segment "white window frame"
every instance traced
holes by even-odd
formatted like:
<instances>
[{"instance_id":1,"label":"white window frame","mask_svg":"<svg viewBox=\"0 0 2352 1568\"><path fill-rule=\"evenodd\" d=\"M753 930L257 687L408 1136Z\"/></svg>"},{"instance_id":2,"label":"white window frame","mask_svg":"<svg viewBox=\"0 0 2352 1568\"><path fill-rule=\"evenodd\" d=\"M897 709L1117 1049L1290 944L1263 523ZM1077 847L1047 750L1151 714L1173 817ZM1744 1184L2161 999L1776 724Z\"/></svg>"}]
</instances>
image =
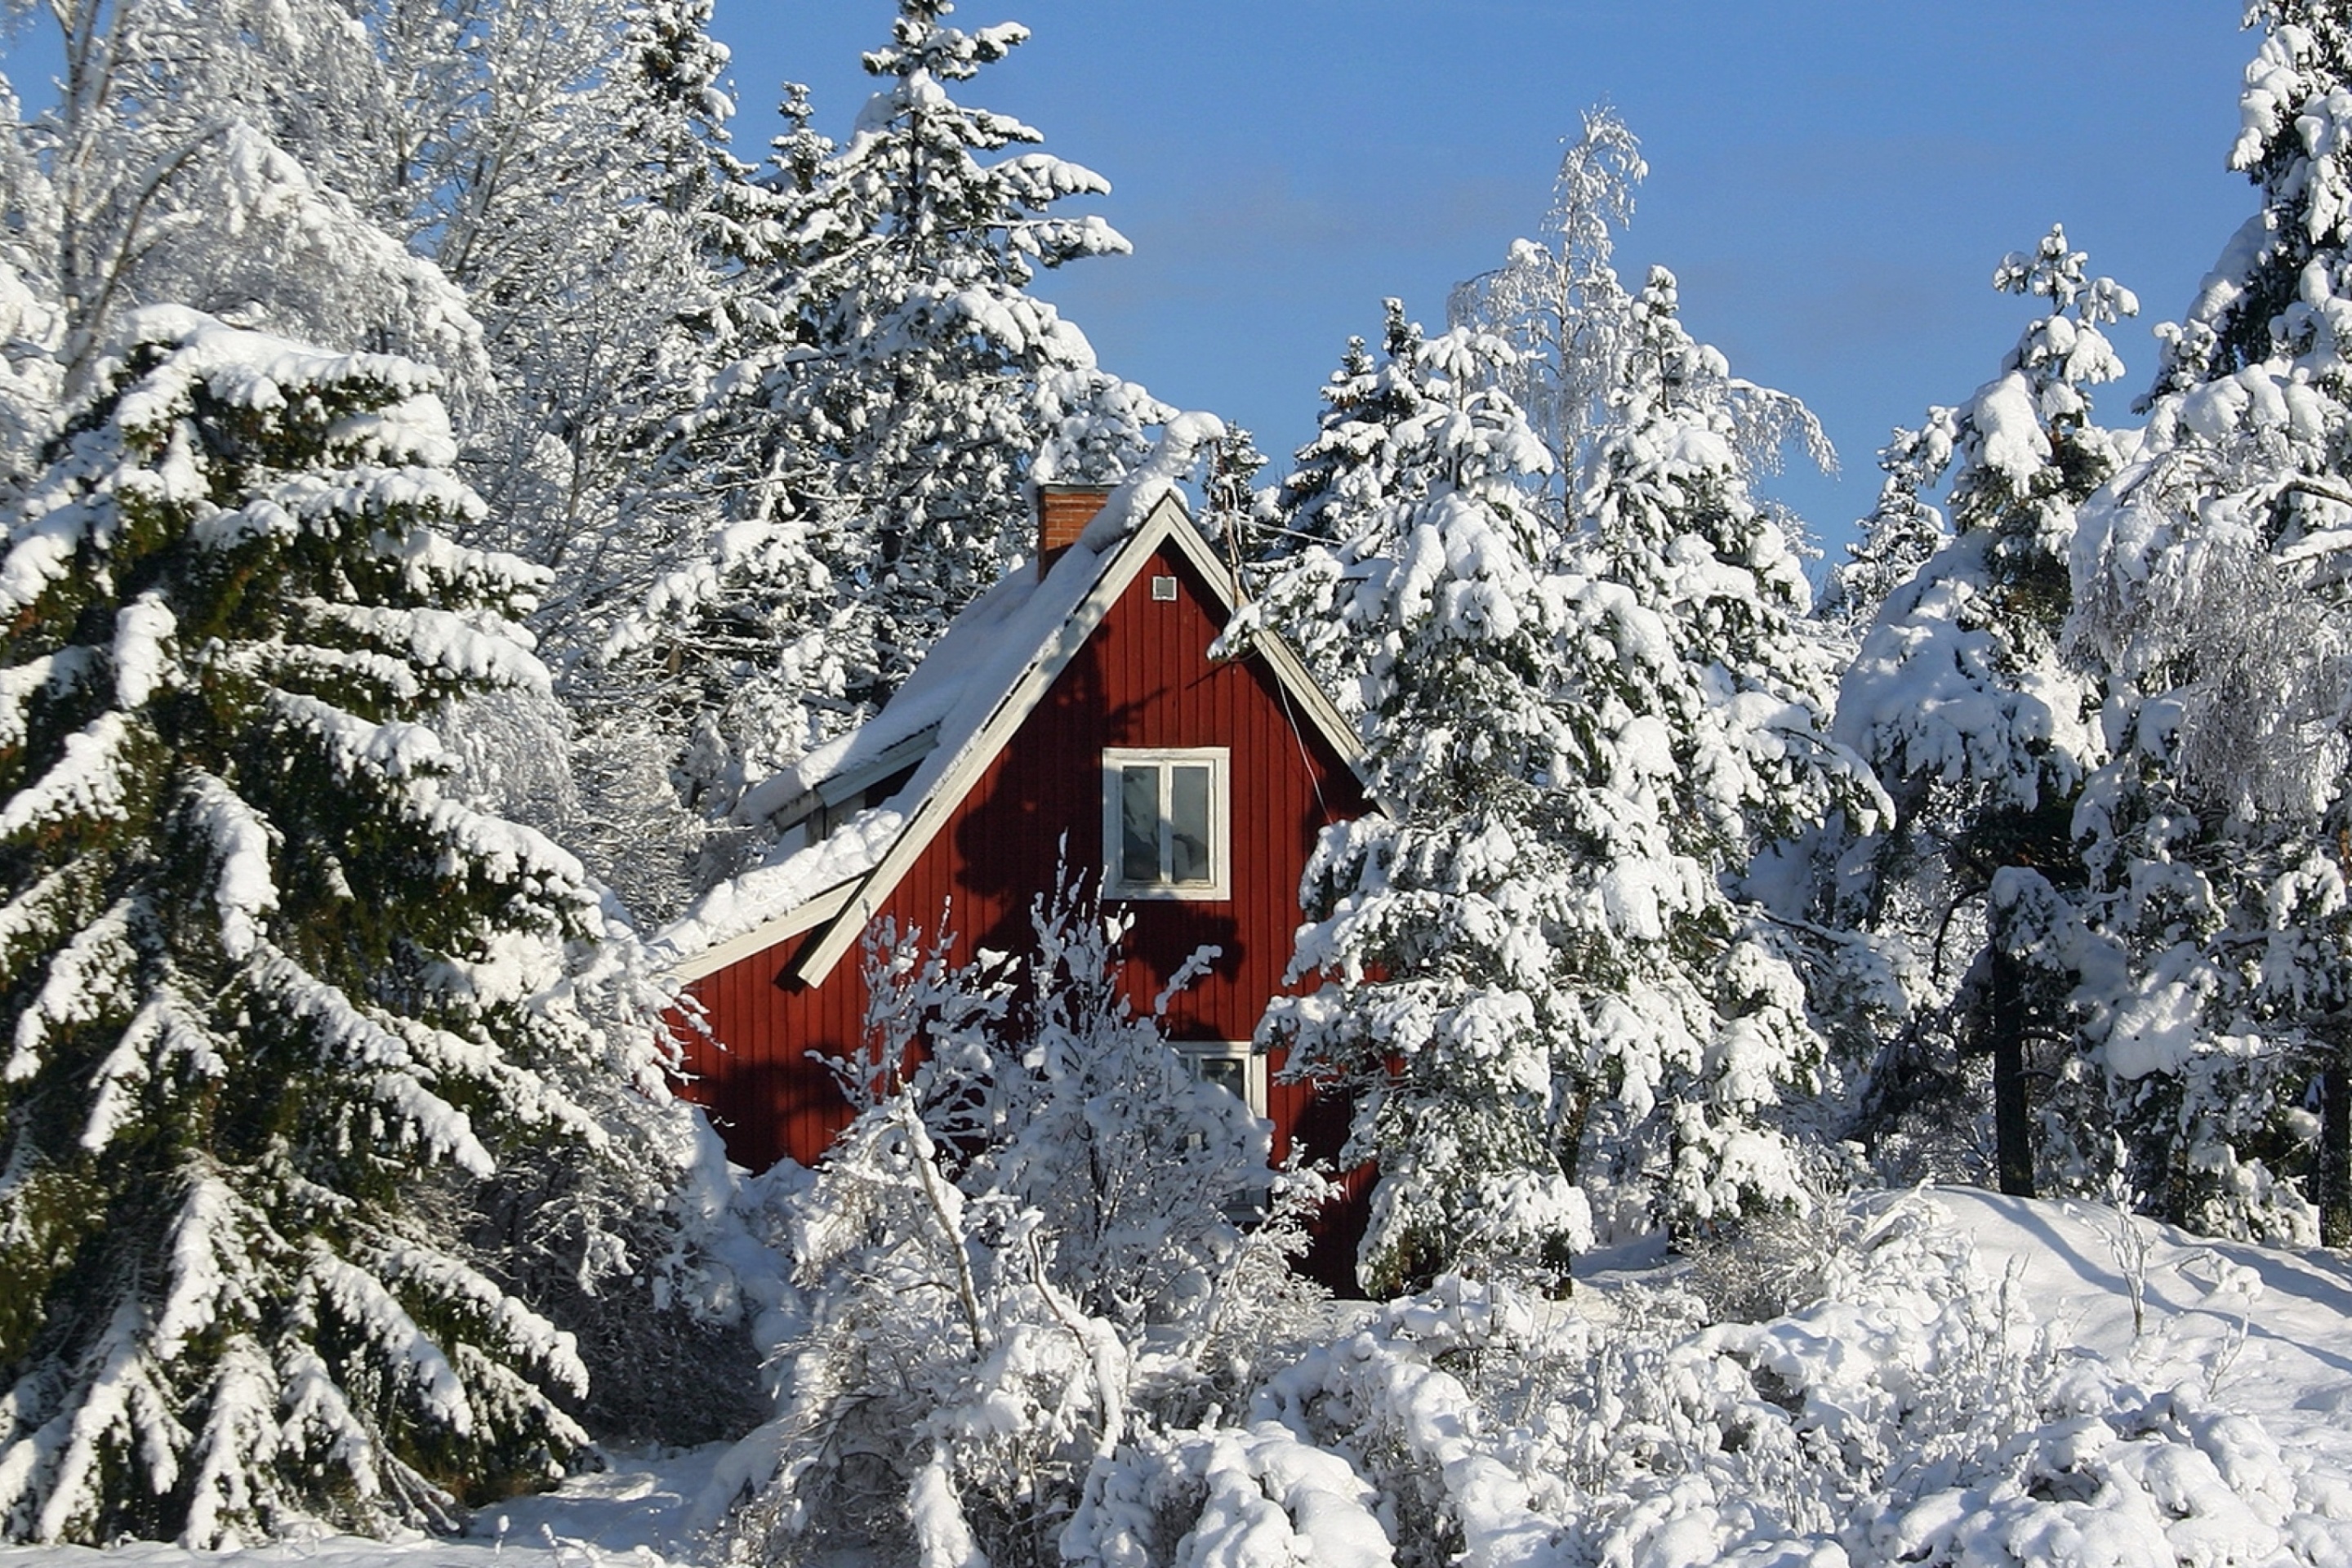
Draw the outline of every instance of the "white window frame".
<instances>
[{"instance_id":1,"label":"white window frame","mask_svg":"<svg viewBox=\"0 0 2352 1568\"><path fill-rule=\"evenodd\" d=\"M1263 1120L1268 1116L1268 1089L1267 1056L1254 1049L1249 1041L1192 1040L1172 1040L1168 1043L1183 1058L1195 1081L1209 1081L1202 1069L1208 1061L1237 1061L1243 1064L1243 1099L1252 1115Z\"/></svg>"},{"instance_id":2,"label":"white window frame","mask_svg":"<svg viewBox=\"0 0 2352 1568\"><path fill-rule=\"evenodd\" d=\"M1125 900L1223 901L1231 898L1231 790L1229 749L1221 747L1186 748L1108 748L1102 752L1103 884L1108 898ZM1165 804L1170 796L1167 779L1173 766L1207 764L1211 772L1209 836L1210 879L1197 883L1129 882L1123 878L1122 774L1127 767L1157 764L1162 772L1162 865L1167 859Z\"/></svg>"}]
</instances>

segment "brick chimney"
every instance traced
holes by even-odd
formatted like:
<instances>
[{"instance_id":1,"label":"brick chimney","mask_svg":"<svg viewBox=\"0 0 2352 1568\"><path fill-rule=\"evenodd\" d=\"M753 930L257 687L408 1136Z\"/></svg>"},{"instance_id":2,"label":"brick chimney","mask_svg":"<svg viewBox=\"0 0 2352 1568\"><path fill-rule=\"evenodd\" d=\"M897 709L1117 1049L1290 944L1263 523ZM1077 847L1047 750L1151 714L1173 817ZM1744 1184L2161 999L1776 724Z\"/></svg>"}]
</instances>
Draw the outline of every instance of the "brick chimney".
<instances>
[{"instance_id":1,"label":"brick chimney","mask_svg":"<svg viewBox=\"0 0 2352 1568\"><path fill-rule=\"evenodd\" d=\"M1036 486L1038 526L1037 572L1041 581L1057 559L1077 542L1111 495L1110 486L1045 483Z\"/></svg>"}]
</instances>

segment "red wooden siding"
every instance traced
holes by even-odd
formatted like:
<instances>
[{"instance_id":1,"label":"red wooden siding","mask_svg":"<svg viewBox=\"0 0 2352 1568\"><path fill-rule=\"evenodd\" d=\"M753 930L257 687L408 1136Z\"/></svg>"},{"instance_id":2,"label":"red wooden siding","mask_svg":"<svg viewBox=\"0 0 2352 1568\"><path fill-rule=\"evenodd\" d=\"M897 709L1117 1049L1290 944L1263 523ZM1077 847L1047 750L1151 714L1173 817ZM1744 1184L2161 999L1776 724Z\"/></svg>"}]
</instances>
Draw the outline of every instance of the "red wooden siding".
<instances>
[{"instance_id":1,"label":"red wooden siding","mask_svg":"<svg viewBox=\"0 0 2352 1568\"><path fill-rule=\"evenodd\" d=\"M1133 901L1127 994L1145 1012L1173 973L1203 943L1223 949L1211 969L1171 1005L1168 1030L1174 1038L1246 1040L1283 982L1298 921L1297 881L1321 826L1362 813L1366 805L1350 770L1303 721L1294 724L1276 680L1259 659L1213 663L1206 652L1219 627L1215 601L1184 557L1164 547L1142 571L886 900L880 916L930 931L947 907L959 962L982 946L1019 955L1031 952L1030 903L1051 884L1065 839L1068 864L1098 884L1103 860L1100 754L1105 748L1223 746L1230 749L1230 900ZM735 1160L759 1169L783 1153L814 1163L848 1119L849 1110L811 1053L840 1055L858 1043L866 998L856 952L813 989L782 978L797 953L822 933L812 932L711 974L692 986L722 1051L690 1049L691 1094L712 1110ZM1280 1159L1296 1138L1327 1159L1345 1135L1345 1111L1280 1079L1280 1053L1270 1065L1269 1109ZM1320 1232L1311 1271L1335 1285L1348 1280L1369 1177L1360 1173ZM1181 590L1172 603L1150 598L1151 576L1176 576Z\"/></svg>"}]
</instances>

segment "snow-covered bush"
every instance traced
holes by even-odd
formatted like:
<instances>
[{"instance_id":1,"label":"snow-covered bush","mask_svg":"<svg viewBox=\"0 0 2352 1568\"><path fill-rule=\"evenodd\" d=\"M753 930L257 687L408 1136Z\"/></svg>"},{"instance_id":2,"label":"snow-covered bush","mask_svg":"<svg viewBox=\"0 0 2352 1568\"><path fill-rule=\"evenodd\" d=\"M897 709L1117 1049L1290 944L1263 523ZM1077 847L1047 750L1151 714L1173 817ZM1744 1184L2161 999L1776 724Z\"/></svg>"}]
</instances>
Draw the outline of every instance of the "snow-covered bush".
<instances>
[{"instance_id":1,"label":"snow-covered bush","mask_svg":"<svg viewBox=\"0 0 2352 1568\"><path fill-rule=\"evenodd\" d=\"M1858 1205L1845 1238L1824 1248L1818 1300L1766 1322L1716 1321L1687 1289L1619 1284L1559 1305L1459 1279L1383 1309L1372 1321L1265 1380L1244 1418L1130 1445L1096 1467L1065 1549L1070 1562L1119 1568L1164 1563L1621 1564L1639 1568L1784 1564L2105 1568L2149 1563L2336 1562L2330 1482L2301 1479L2260 1427L2213 1405L2210 1379L2163 1391L2138 1386L2098 1359L2056 1352L2012 1275L1989 1277L1966 1235L1931 1198L1900 1195Z\"/></svg>"},{"instance_id":2,"label":"snow-covered bush","mask_svg":"<svg viewBox=\"0 0 2352 1568\"><path fill-rule=\"evenodd\" d=\"M835 1066L861 1112L827 1156L794 1212L794 1268L809 1300L809 1323L790 1354L777 1415L752 1440L771 1478L729 1526L738 1558L801 1563L849 1544L946 1568L982 1550L998 1568L1058 1561L1056 1542L1092 1463L1129 1441L1233 1405L1310 1319L1316 1297L1283 1267L1322 1184L1302 1172L1268 1173L1266 1128L1223 1087L1197 1080L1150 1019L1130 1016L1118 984L1118 924L1069 888L1034 910L1037 951L1024 976L947 963L945 942L884 931L868 948L869 1031L861 1053Z\"/></svg>"},{"instance_id":3,"label":"snow-covered bush","mask_svg":"<svg viewBox=\"0 0 2352 1568\"><path fill-rule=\"evenodd\" d=\"M1713 1321L1758 1321L1798 1310L1821 1298L1839 1250L1853 1241L1853 1218L1841 1198L1816 1192L1802 1208L1771 1208L1701 1229L1683 1239L1678 1248L1689 1264L1680 1281L1703 1303Z\"/></svg>"},{"instance_id":4,"label":"snow-covered bush","mask_svg":"<svg viewBox=\"0 0 2352 1568\"><path fill-rule=\"evenodd\" d=\"M0 1090L0 1533L43 1542L166 1534L213 1546L323 1516L364 1528L449 1519L457 1502L544 1481L587 1439L571 1414L589 1371L530 1279L560 1278L576 1291L660 1267L664 1227L655 1215L693 1150L688 1121L663 1088L656 985L628 925L561 848L459 799L433 721L445 703L494 688L544 692L549 679L512 621L541 578L520 561L456 547L442 535L481 504L447 469L455 449L429 372L392 356L330 354L175 310L139 313L11 522L0 595L0 1020L10 1040Z\"/></svg>"}]
</instances>

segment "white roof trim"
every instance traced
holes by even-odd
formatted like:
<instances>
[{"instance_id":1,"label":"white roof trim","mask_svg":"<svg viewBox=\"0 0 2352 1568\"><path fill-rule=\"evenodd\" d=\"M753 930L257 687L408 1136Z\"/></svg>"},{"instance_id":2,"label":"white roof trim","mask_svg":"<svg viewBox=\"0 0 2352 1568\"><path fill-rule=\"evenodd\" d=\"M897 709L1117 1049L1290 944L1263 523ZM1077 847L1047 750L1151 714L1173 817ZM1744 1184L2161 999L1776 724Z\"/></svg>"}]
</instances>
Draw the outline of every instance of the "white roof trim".
<instances>
[{"instance_id":1,"label":"white roof trim","mask_svg":"<svg viewBox=\"0 0 2352 1568\"><path fill-rule=\"evenodd\" d=\"M668 967L668 977L680 985L693 983L785 940L831 921L847 905L860 880L853 877L807 900L788 913L741 934L702 950Z\"/></svg>"}]
</instances>

